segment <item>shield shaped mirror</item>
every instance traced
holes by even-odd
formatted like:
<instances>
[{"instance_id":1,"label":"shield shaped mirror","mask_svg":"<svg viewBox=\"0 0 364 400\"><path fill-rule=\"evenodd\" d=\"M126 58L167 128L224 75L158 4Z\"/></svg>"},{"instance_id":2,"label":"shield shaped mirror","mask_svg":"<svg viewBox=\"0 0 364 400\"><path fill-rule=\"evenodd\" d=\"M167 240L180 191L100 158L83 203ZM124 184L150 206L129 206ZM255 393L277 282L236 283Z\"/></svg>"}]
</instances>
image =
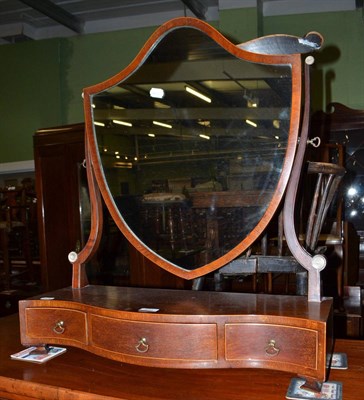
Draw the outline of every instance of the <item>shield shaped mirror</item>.
<instances>
[{"instance_id":1,"label":"shield shaped mirror","mask_svg":"<svg viewBox=\"0 0 364 400\"><path fill-rule=\"evenodd\" d=\"M85 89L84 94L89 161L106 204L117 225L132 244L153 262L180 277L191 279L215 270L244 252L259 236L266 226L280 203L292 165L297 138L301 89L301 63L299 55L268 55L253 53L233 44L206 23L190 18L181 18L163 26L152 36L132 63L117 75L95 86Z\"/></svg>"}]
</instances>

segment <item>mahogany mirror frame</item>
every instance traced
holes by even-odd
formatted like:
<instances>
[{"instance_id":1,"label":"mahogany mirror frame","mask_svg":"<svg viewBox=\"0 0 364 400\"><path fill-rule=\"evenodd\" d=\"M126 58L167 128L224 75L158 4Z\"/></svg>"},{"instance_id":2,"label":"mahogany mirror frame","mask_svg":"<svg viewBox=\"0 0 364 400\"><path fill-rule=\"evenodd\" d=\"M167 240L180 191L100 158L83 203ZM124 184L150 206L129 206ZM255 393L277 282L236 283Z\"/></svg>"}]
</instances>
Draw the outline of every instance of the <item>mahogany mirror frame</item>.
<instances>
[{"instance_id":1,"label":"mahogany mirror frame","mask_svg":"<svg viewBox=\"0 0 364 400\"><path fill-rule=\"evenodd\" d=\"M194 18L182 17L167 22L154 32L131 63L123 70L110 78L98 84L85 88L83 92L86 136L86 161L92 214L91 219L91 232L85 247L78 254L74 252L70 253L69 259L73 266L73 278L72 287L77 288L84 287L88 283L84 265L96 251L101 239L102 223L102 210L100 193L113 219L120 230L132 245L141 253L155 264L178 277L189 280L205 275L216 270L237 257L247 250L252 243L257 240L271 220L282 200L291 172L295 156L300 125L302 88L302 59L300 53L284 54L261 53L245 50L254 48L256 40L238 45L233 44L215 29L205 22ZM134 73L147 58L159 42L169 33L177 29L186 27L199 30L208 36L224 49L236 57L253 63L274 64L290 66L292 71L292 92L290 125L286 152L280 177L272 198L263 216L255 227L237 246L221 257L193 270L187 270L177 266L153 252L134 235L122 219L110 194L100 163L100 158L95 137L92 113L92 96L121 82Z\"/></svg>"}]
</instances>

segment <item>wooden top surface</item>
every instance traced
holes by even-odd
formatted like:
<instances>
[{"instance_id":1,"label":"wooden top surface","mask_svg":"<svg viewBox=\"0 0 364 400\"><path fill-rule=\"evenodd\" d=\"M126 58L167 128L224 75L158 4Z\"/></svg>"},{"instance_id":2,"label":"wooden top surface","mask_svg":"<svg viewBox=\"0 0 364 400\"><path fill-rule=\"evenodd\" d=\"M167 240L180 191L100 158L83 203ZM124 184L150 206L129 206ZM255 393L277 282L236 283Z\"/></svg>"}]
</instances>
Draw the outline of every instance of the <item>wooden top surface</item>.
<instances>
[{"instance_id":1,"label":"wooden top surface","mask_svg":"<svg viewBox=\"0 0 364 400\"><path fill-rule=\"evenodd\" d=\"M73 289L69 287L34 297L36 299L53 298L54 300L42 300L40 306L69 306L73 303L80 303L96 307L100 307L121 312L137 312L141 308L158 308L158 312L154 316L173 315L179 315L194 316L205 319L209 316L222 315L252 315L275 316L279 315L292 318L302 318L325 322L332 303L331 298L318 303L308 303L306 296L271 295L263 294L232 293L224 292L163 289L128 287L119 287L95 285L90 285L80 289ZM62 301L67 301L67 304L62 304Z\"/></svg>"},{"instance_id":2,"label":"wooden top surface","mask_svg":"<svg viewBox=\"0 0 364 400\"><path fill-rule=\"evenodd\" d=\"M232 400L246 398L250 400L275 399L284 399L292 374L275 371L246 369L182 370L152 368L129 365L101 358L79 349L69 347L66 353L42 365L12 360L9 355L22 349L19 338L18 315L13 315L0 319L0 397L8 399L51 399L78 400L137 399L152 400L156 399L209 400L213 399ZM363 398L362 383L364 367L364 341L338 340L335 346L335 352L347 352L349 366L348 370L333 370L328 379L343 382L343 400L358 400Z\"/></svg>"}]
</instances>

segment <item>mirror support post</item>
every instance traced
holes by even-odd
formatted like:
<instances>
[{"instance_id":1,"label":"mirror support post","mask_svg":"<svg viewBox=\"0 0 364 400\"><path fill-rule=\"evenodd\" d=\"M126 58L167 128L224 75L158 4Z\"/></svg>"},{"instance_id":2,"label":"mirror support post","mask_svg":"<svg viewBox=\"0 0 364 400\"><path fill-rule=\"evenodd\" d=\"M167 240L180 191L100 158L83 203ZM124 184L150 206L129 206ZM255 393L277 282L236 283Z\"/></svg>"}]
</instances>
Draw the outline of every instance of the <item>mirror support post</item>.
<instances>
[{"instance_id":1,"label":"mirror support post","mask_svg":"<svg viewBox=\"0 0 364 400\"><path fill-rule=\"evenodd\" d=\"M76 261L73 265L72 284L72 288L75 289L80 289L88 285L88 280L87 275L85 269L85 264L82 264Z\"/></svg>"},{"instance_id":2,"label":"mirror support post","mask_svg":"<svg viewBox=\"0 0 364 400\"><path fill-rule=\"evenodd\" d=\"M295 207L298 188L301 176L301 172L307 144L309 126L310 106L310 67L314 60L312 56L308 56L305 61L304 72L305 87L304 94L304 108L302 124L298 147L292 172L287 188L283 214L285 235L288 246L296 260L308 271L308 301L313 302L321 302L321 292L320 271L326 267L326 259L323 255L313 256L306 251L299 242L295 227Z\"/></svg>"},{"instance_id":3,"label":"mirror support post","mask_svg":"<svg viewBox=\"0 0 364 400\"><path fill-rule=\"evenodd\" d=\"M69 261L73 264L72 283L72 288L79 289L88 285L88 280L86 272L86 264L96 252L100 243L103 230L103 212L100 192L96 184L96 179L94 173L90 156L88 150L88 143L86 137L86 160L87 176L90 200L91 212L91 229L89 237L83 249L79 253L71 252L68 257Z\"/></svg>"}]
</instances>

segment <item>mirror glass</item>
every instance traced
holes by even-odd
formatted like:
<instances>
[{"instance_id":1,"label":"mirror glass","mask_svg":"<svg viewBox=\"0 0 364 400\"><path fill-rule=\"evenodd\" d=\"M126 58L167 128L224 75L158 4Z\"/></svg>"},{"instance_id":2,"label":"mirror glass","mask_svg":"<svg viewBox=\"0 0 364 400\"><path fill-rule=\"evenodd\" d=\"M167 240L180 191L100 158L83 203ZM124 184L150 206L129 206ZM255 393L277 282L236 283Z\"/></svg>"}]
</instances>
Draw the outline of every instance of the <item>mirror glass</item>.
<instances>
[{"instance_id":1,"label":"mirror glass","mask_svg":"<svg viewBox=\"0 0 364 400\"><path fill-rule=\"evenodd\" d=\"M264 214L273 196L280 178L286 153L290 124L292 96L292 71L290 65L277 65L248 62L231 54L200 30L188 28L178 28L163 37L137 69L119 84L92 95L92 114L95 138L105 180L120 217L135 237L161 258L181 268L189 270L198 268L227 254L254 230Z\"/></svg>"}]
</instances>

